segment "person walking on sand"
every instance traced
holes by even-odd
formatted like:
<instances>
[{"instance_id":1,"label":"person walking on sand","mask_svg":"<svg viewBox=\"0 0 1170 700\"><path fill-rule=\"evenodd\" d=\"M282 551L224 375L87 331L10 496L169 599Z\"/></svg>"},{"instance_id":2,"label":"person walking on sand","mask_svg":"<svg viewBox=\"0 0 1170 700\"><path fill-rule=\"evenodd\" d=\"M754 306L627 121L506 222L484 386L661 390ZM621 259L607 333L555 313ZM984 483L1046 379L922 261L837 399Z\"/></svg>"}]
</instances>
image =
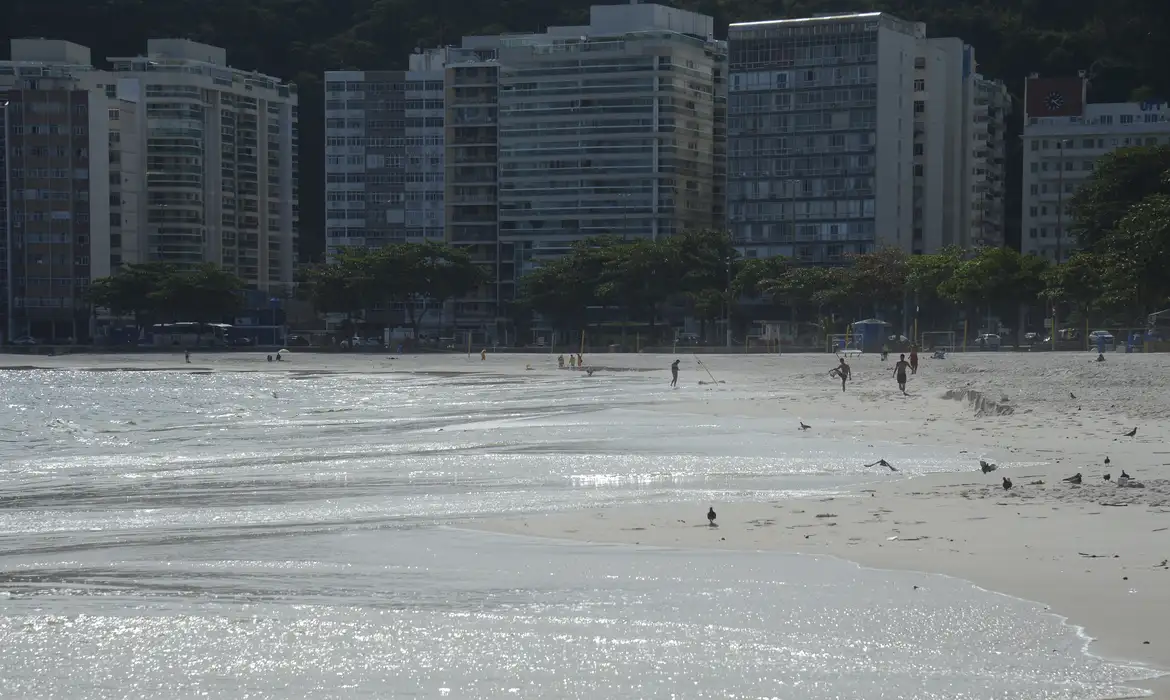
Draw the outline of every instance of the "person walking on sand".
<instances>
[{"instance_id":1,"label":"person walking on sand","mask_svg":"<svg viewBox=\"0 0 1170 700\"><path fill-rule=\"evenodd\" d=\"M680 360L676 359L671 365L672 380L670 384L671 387L677 387Z\"/></svg>"},{"instance_id":2,"label":"person walking on sand","mask_svg":"<svg viewBox=\"0 0 1170 700\"><path fill-rule=\"evenodd\" d=\"M916 375L919 363L919 359L916 345L912 345L910 352L909 363L912 375Z\"/></svg>"},{"instance_id":3,"label":"person walking on sand","mask_svg":"<svg viewBox=\"0 0 1170 700\"><path fill-rule=\"evenodd\" d=\"M839 359L839 365L829 372L831 375L835 375L841 379L842 385L842 391L846 392L846 382L851 379L851 368L846 362L844 356Z\"/></svg>"},{"instance_id":4,"label":"person walking on sand","mask_svg":"<svg viewBox=\"0 0 1170 700\"><path fill-rule=\"evenodd\" d=\"M906 361L906 356L902 354L899 361L895 364L894 372L900 389L905 396L906 394L906 389L907 377L906 370L910 367L910 363Z\"/></svg>"}]
</instances>

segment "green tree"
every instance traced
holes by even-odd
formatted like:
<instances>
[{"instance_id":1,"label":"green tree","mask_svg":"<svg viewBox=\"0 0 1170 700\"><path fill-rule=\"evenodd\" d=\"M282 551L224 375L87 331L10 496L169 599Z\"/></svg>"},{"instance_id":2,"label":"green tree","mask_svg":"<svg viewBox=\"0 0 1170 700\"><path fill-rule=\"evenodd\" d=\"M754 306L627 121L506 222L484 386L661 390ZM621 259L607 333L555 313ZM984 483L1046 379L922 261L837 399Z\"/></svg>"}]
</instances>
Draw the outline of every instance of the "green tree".
<instances>
[{"instance_id":1,"label":"green tree","mask_svg":"<svg viewBox=\"0 0 1170 700\"><path fill-rule=\"evenodd\" d=\"M1073 230L1081 246L1086 249L1095 249L1102 244L1128 214L1133 207L1149 197L1156 195L1170 195L1170 145L1118 149L1096 160L1093 173L1071 198L1069 208L1073 221Z\"/></svg>"},{"instance_id":2,"label":"green tree","mask_svg":"<svg viewBox=\"0 0 1170 700\"><path fill-rule=\"evenodd\" d=\"M1046 306L1063 303L1071 304L1082 319L1091 320L1095 314L1105 309L1107 305L1103 291L1104 282L1102 274L1104 263L1100 254L1078 250L1065 262L1051 265L1045 272L1043 278L1045 286L1042 296L1047 302Z\"/></svg>"},{"instance_id":3,"label":"green tree","mask_svg":"<svg viewBox=\"0 0 1170 700\"><path fill-rule=\"evenodd\" d=\"M106 308L114 315L121 316L133 314L137 326L142 326L159 313L161 308L156 293L162 288L165 280L175 274L176 267L163 263L126 264L110 276L93 280L89 288L88 298L95 307Z\"/></svg>"},{"instance_id":4,"label":"green tree","mask_svg":"<svg viewBox=\"0 0 1170 700\"><path fill-rule=\"evenodd\" d=\"M907 289L907 280L910 272L909 255L897 248L884 247L872 252L854 256L849 269L850 291L854 301L859 304L871 304L875 312L888 311L900 305L905 301Z\"/></svg>"},{"instance_id":5,"label":"green tree","mask_svg":"<svg viewBox=\"0 0 1170 700\"><path fill-rule=\"evenodd\" d=\"M1115 307L1121 306L1131 309L1139 319L1149 312L1166 308L1170 303L1170 276L1167 272L1167 264L1170 259L1170 195L1161 194L1148 197L1133 207L1119 223L1115 232L1104 241L1103 303Z\"/></svg>"},{"instance_id":6,"label":"green tree","mask_svg":"<svg viewBox=\"0 0 1170 700\"><path fill-rule=\"evenodd\" d=\"M242 306L242 293L246 286L240 278L211 263L205 263L191 270L180 270L164 277L159 288L148 295L160 311L174 321L225 322Z\"/></svg>"},{"instance_id":7,"label":"green tree","mask_svg":"<svg viewBox=\"0 0 1170 700\"><path fill-rule=\"evenodd\" d=\"M604 267L603 257L587 242L574 243L570 254L544 262L522 279L519 286L517 303L547 318L558 331L567 332L583 329L586 324L588 307L599 304L597 286Z\"/></svg>"}]
</instances>

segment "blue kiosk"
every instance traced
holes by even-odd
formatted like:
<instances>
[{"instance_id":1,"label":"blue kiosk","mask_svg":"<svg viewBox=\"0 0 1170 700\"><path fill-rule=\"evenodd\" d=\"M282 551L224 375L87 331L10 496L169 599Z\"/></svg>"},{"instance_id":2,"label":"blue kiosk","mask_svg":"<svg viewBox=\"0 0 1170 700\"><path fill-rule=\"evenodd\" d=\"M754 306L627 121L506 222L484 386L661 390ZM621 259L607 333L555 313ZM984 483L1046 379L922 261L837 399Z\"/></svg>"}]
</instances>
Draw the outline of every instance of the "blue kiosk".
<instances>
[{"instance_id":1,"label":"blue kiosk","mask_svg":"<svg viewBox=\"0 0 1170 700\"><path fill-rule=\"evenodd\" d=\"M880 353L883 347L888 341L889 330L891 323L874 318L855 322L851 324L854 348L867 352Z\"/></svg>"}]
</instances>

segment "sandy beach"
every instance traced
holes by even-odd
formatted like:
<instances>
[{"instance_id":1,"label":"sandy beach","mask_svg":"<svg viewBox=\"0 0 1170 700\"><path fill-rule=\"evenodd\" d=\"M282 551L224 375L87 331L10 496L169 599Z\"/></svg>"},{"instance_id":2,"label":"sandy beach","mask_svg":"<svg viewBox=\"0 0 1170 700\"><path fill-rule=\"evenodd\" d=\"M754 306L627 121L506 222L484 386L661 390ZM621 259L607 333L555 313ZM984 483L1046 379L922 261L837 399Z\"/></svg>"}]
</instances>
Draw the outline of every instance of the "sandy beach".
<instances>
[{"instance_id":1,"label":"sandy beach","mask_svg":"<svg viewBox=\"0 0 1170 700\"><path fill-rule=\"evenodd\" d=\"M836 361L829 355L739 356L681 356L683 369L679 390L683 411L731 420L736 416L771 417L800 436L832 437L874 446L873 462L882 458L880 443L952 447L970 460L970 472L911 477L875 465L873 483L853 492L775 502L695 503L689 506L643 506L487 520L479 526L495 532L585 541L685 548L725 548L793 552L838 557L869 567L957 576L989 590L1043 603L1094 638L1091 653L1170 671L1170 483L1170 355L1110 354L1103 364L1090 353L967 353L924 362L903 397L891 376L894 361L868 356L849 359L855 373L845 392L826 374ZM0 356L0 369L29 368L124 370L324 372L492 372L522 380L526 374L558 372L553 355L431 356L295 354L287 362L269 363L258 353L194 354L190 365L176 355ZM609 354L585 358L598 372L579 381L620 381L624 372L645 372L668 383L671 356ZM1170 677L1131 683L1170 700ZM717 527L710 527L704 516L709 505L718 510ZM980 471L980 458L999 466L991 474ZM1079 471L1084 482L1076 486L1063 480ZM1117 485L1123 470L1135 480L1128 486ZM920 587L932 585L924 574Z\"/></svg>"}]
</instances>

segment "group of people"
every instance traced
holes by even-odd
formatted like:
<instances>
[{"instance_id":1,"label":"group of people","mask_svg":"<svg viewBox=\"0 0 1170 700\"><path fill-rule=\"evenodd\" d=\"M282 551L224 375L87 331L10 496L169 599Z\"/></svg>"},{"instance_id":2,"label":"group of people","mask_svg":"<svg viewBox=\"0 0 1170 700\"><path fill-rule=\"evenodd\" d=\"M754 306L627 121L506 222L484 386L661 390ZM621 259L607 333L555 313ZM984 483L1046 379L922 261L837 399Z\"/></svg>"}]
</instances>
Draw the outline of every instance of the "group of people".
<instances>
[{"instance_id":1,"label":"group of people","mask_svg":"<svg viewBox=\"0 0 1170 700\"><path fill-rule=\"evenodd\" d=\"M582 353L574 354L570 352L568 361L570 370L579 368L584 369L584 362ZM557 360L559 369L565 369L565 357L563 354L558 356Z\"/></svg>"},{"instance_id":2,"label":"group of people","mask_svg":"<svg viewBox=\"0 0 1170 700\"><path fill-rule=\"evenodd\" d=\"M901 354L899 360L894 366L893 375L896 379L901 392L906 396L906 386L908 379L907 371L911 375L916 374L919 364L919 359L916 345L911 347L908 361L906 354ZM829 371L829 375L841 379L842 391L846 392L846 384L851 378L851 369L845 358L840 357L838 366ZM886 353L882 353L882 360L886 358Z\"/></svg>"}]
</instances>

